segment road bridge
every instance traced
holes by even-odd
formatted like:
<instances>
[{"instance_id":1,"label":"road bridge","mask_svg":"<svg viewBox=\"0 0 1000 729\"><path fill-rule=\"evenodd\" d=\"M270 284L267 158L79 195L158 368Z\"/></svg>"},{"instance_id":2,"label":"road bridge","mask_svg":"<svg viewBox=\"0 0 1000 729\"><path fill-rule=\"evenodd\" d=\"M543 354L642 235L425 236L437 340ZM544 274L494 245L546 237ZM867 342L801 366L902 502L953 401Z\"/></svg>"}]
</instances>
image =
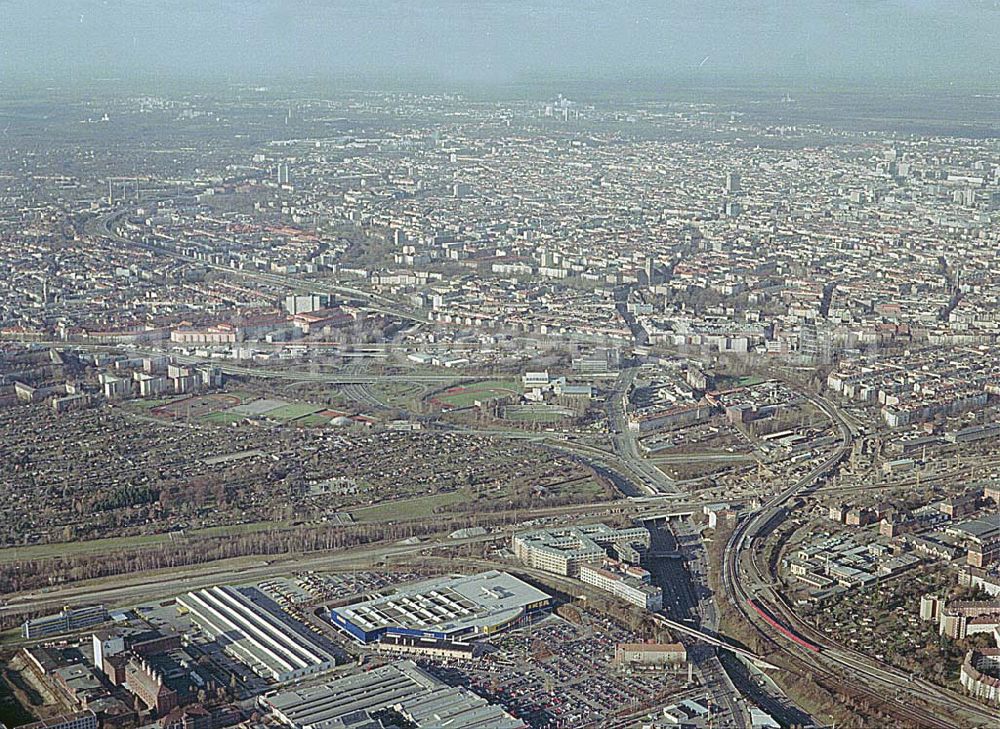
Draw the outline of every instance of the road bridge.
<instances>
[{"instance_id":1,"label":"road bridge","mask_svg":"<svg viewBox=\"0 0 1000 729\"><path fill-rule=\"evenodd\" d=\"M716 636L706 633L699 629L668 618L658 613L652 615L654 621L671 630L688 634L708 644L731 652L749 660L757 667L776 670L779 668L759 656L747 650L734 645Z\"/></svg>"},{"instance_id":2,"label":"road bridge","mask_svg":"<svg viewBox=\"0 0 1000 729\"><path fill-rule=\"evenodd\" d=\"M677 510L654 514L643 514L638 516L637 520L643 522L670 521L689 518L698 512L694 509L688 510Z\"/></svg>"}]
</instances>

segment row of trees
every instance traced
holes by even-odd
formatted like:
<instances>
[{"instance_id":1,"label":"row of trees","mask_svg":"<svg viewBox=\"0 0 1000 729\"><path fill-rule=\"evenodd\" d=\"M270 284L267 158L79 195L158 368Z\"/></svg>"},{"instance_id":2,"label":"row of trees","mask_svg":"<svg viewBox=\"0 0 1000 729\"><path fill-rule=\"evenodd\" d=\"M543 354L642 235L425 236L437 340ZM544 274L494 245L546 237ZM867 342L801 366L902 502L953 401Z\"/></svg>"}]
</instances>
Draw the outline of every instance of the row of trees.
<instances>
[{"instance_id":1,"label":"row of trees","mask_svg":"<svg viewBox=\"0 0 1000 729\"><path fill-rule=\"evenodd\" d=\"M161 492L155 487L130 483L116 489L102 498L94 502L93 508L98 511L105 511L152 503L158 501Z\"/></svg>"},{"instance_id":2,"label":"row of trees","mask_svg":"<svg viewBox=\"0 0 1000 729\"><path fill-rule=\"evenodd\" d=\"M16 560L4 563L0 569L0 594L40 588L49 585L161 569L167 569L247 556L270 556L339 550L385 541L391 542L413 537L422 537L474 526L490 526L514 523L519 517L515 510L494 513L461 515L438 515L428 521L413 521L394 524L311 525L224 536L188 537L159 545L117 550L100 554L82 554L48 558Z\"/></svg>"}]
</instances>

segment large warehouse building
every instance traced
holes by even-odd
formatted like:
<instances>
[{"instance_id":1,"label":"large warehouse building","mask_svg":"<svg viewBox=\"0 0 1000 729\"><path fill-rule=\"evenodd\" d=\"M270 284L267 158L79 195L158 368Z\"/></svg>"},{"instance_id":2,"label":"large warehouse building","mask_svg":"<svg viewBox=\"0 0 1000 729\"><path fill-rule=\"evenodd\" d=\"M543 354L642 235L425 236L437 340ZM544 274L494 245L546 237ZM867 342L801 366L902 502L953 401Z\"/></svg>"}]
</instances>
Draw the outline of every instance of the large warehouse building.
<instances>
[{"instance_id":1,"label":"large warehouse building","mask_svg":"<svg viewBox=\"0 0 1000 729\"><path fill-rule=\"evenodd\" d=\"M276 609L269 610L263 601L253 601L248 593L229 586L217 586L184 595L178 599L179 605L190 613L193 622L207 634L221 643L226 651L250 667L259 675L282 682L327 670L335 666L335 657L332 646L323 646L307 631Z\"/></svg>"},{"instance_id":2,"label":"large warehouse building","mask_svg":"<svg viewBox=\"0 0 1000 729\"><path fill-rule=\"evenodd\" d=\"M438 578L414 584L389 595L331 610L331 622L364 643L376 641L386 635L412 636L444 640L462 639L495 633L516 623L527 616L550 607L551 596L506 573L494 570L475 575Z\"/></svg>"},{"instance_id":3,"label":"large warehouse building","mask_svg":"<svg viewBox=\"0 0 1000 729\"><path fill-rule=\"evenodd\" d=\"M261 698L259 703L279 720L295 729L345 729L349 727L366 728L381 726L374 715L391 708L415 729L439 729L446 727L469 729L523 729L528 725L465 688L447 686L409 661L401 661L359 674L343 677L318 685L300 688Z\"/></svg>"}]
</instances>

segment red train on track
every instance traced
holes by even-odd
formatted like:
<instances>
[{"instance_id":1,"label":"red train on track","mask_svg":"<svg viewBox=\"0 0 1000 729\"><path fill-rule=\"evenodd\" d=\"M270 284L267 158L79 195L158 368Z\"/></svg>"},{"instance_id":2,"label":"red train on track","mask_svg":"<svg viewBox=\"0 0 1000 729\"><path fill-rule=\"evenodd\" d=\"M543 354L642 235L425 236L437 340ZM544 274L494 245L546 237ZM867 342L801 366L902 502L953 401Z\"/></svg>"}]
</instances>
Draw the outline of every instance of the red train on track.
<instances>
[{"instance_id":1,"label":"red train on track","mask_svg":"<svg viewBox=\"0 0 1000 729\"><path fill-rule=\"evenodd\" d=\"M747 601L749 605L761 618L782 635L804 648L813 652L820 652L821 648L813 643L805 639L794 632L774 618L769 612L752 599Z\"/></svg>"}]
</instances>

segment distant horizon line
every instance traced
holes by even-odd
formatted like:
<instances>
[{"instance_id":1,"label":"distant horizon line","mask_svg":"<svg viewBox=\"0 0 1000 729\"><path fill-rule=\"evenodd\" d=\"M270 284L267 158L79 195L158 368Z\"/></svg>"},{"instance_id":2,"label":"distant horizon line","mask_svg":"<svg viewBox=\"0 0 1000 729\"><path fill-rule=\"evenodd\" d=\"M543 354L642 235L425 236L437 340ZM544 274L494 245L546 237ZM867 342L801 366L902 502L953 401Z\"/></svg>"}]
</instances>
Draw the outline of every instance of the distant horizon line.
<instances>
[{"instance_id":1,"label":"distant horizon line","mask_svg":"<svg viewBox=\"0 0 1000 729\"><path fill-rule=\"evenodd\" d=\"M569 90L609 97L620 97L631 92L640 95L671 90L715 92L764 91L772 93L825 94L833 93L872 94L892 93L915 96L952 92L1000 99L997 83L929 77L919 87L908 77L865 77L854 75L801 75L691 71L686 70L671 73L655 71L608 75L590 75L561 72L524 74L509 79L485 79L450 77L432 73L339 73L223 74L203 75L146 73L100 76L84 74L59 75L18 73L0 75L0 88L30 92L83 92L110 87L141 87L148 93L175 93L182 90L198 91L264 88L268 91L295 92L301 90L314 90L321 85L335 86L337 92L483 94L530 89L558 92L563 85Z\"/></svg>"}]
</instances>

